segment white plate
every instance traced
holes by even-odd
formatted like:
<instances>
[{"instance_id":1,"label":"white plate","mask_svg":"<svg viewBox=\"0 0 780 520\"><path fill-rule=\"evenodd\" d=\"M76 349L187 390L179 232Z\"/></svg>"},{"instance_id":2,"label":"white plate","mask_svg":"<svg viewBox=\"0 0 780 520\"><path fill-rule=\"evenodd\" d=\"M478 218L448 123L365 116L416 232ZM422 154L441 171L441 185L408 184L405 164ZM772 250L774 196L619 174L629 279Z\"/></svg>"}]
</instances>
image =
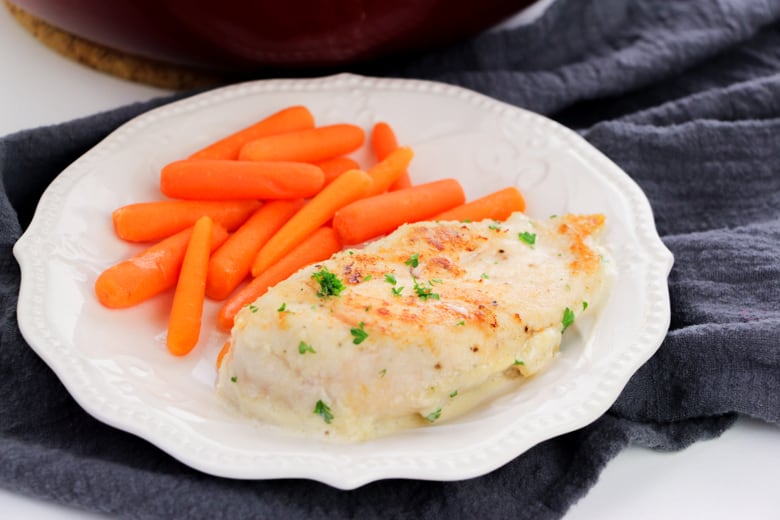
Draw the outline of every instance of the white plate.
<instances>
[{"instance_id":1,"label":"white plate","mask_svg":"<svg viewBox=\"0 0 780 520\"><path fill-rule=\"evenodd\" d=\"M673 260L656 233L649 203L637 185L612 162L571 131L545 118L461 88L430 82L340 75L318 79L259 81L225 87L152 110L123 125L59 175L43 195L34 219L13 250L23 270L17 317L23 335L86 411L104 422L146 439L186 464L213 475L250 479L294 477L314 479L347 490L384 477L454 480L477 476L499 467L541 441L588 424L608 409L635 370L655 352L667 332L670 316L666 281ZM568 212L604 212L607 216L606 242L618 270L612 292L597 319L579 321L566 335L561 355L551 368L515 392L457 420L351 446L306 439L235 416L222 406L214 394L214 360L226 336L207 325L197 348L184 359L168 355L164 342L170 296L166 295L132 309L111 312L98 304L91 289L99 272L142 248L119 241L112 232L110 211L128 203L159 199L158 178L160 167L292 103L308 105L320 124L351 122L367 128L379 119L391 122L401 140L417 152L410 170L416 183L452 175L461 180L470 199L508 185L517 185L527 197L529 215L541 217ZM210 303L205 310L205 324L213 323L219 304ZM368 162L365 149L355 157Z\"/></svg>"}]
</instances>

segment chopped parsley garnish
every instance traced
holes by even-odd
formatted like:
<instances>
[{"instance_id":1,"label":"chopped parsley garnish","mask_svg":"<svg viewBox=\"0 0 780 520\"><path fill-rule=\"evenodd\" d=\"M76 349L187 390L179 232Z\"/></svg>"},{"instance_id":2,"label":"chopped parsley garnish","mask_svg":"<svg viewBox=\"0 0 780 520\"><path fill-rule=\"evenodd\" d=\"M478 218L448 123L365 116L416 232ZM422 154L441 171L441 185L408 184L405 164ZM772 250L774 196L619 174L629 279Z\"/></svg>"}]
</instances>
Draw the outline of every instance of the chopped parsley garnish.
<instances>
[{"instance_id":1,"label":"chopped parsley garnish","mask_svg":"<svg viewBox=\"0 0 780 520\"><path fill-rule=\"evenodd\" d=\"M482 273L480 276L480 278L484 279L488 279L489 277L486 273Z\"/></svg>"},{"instance_id":2,"label":"chopped parsley garnish","mask_svg":"<svg viewBox=\"0 0 780 520\"><path fill-rule=\"evenodd\" d=\"M394 275L392 274L385 274L384 276L384 280L392 285L396 285L397 281Z\"/></svg>"},{"instance_id":3,"label":"chopped parsley garnish","mask_svg":"<svg viewBox=\"0 0 780 520\"><path fill-rule=\"evenodd\" d=\"M379 371L380 377L384 377L386 375L387 371L386 367Z\"/></svg>"},{"instance_id":4,"label":"chopped parsley garnish","mask_svg":"<svg viewBox=\"0 0 780 520\"><path fill-rule=\"evenodd\" d=\"M455 390L449 394L449 397L452 398L456 397L458 395L458 391L457 389Z\"/></svg>"},{"instance_id":5,"label":"chopped parsley garnish","mask_svg":"<svg viewBox=\"0 0 780 520\"><path fill-rule=\"evenodd\" d=\"M415 281L414 286L414 290L418 297L424 300L433 299L437 300L440 299L440 295L433 292L432 287L426 287L422 285Z\"/></svg>"},{"instance_id":6,"label":"chopped parsley garnish","mask_svg":"<svg viewBox=\"0 0 780 520\"><path fill-rule=\"evenodd\" d=\"M298 350L300 354L304 354L308 352L312 353L316 353L315 349L309 344L301 340L298 346Z\"/></svg>"},{"instance_id":7,"label":"chopped parsley garnish","mask_svg":"<svg viewBox=\"0 0 780 520\"><path fill-rule=\"evenodd\" d=\"M526 232L519 233L518 236L519 239L530 246L534 246L536 239L536 234L525 231Z\"/></svg>"},{"instance_id":8,"label":"chopped parsley garnish","mask_svg":"<svg viewBox=\"0 0 780 520\"><path fill-rule=\"evenodd\" d=\"M431 285L436 284L441 284L444 282L440 279L437 278L429 280L429 282Z\"/></svg>"},{"instance_id":9,"label":"chopped parsley garnish","mask_svg":"<svg viewBox=\"0 0 780 520\"><path fill-rule=\"evenodd\" d=\"M350 329L350 333L353 337L353 344L360 344L368 337L368 333L364 329L364 322L361 321L359 324L359 327L353 327Z\"/></svg>"},{"instance_id":10,"label":"chopped parsley garnish","mask_svg":"<svg viewBox=\"0 0 780 520\"><path fill-rule=\"evenodd\" d=\"M334 417L328 405L323 402L322 400L318 400L314 408L313 413L322 417L326 424L330 424Z\"/></svg>"},{"instance_id":11,"label":"chopped parsley garnish","mask_svg":"<svg viewBox=\"0 0 780 520\"><path fill-rule=\"evenodd\" d=\"M574 323L575 317L574 312L568 307L566 307L563 313L562 320L562 332L564 332L568 327Z\"/></svg>"},{"instance_id":12,"label":"chopped parsley garnish","mask_svg":"<svg viewBox=\"0 0 780 520\"><path fill-rule=\"evenodd\" d=\"M258 308L258 307L253 304L251 304L248 306L250 311L253 313L257 313L259 309Z\"/></svg>"},{"instance_id":13,"label":"chopped parsley garnish","mask_svg":"<svg viewBox=\"0 0 780 520\"><path fill-rule=\"evenodd\" d=\"M363 278L363 281L368 281L372 279L373 277L373 275L369 275L371 274L367 275Z\"/></svg>"},{"instance_id":14,"label":"chopped parsley garnish","mask_svg":"<svg viewBox=\"0 0 780 520\"><path fill-rule=\"evenodd\" d=\"M522 366L526 365L524 363L524 361L516 359L515 360L513 364L515 365Z\"/></svg>"},{"instance_id":15,"label":"chopped parsley garnish","mask_svg":"<svg viewBox=\"0 0 780 520\"><path fill-rule=\"evenodd\" d=\"M399 287L393 287L392 290L393 295L398 296L400 296L404 288L403 286Z\"/></svg>"},{"instance_id":16,"label":"chopped parsley garnish","mask_svg":"<svg viewBox=\"0 0 780 520\"><path fill-rule=\"evenodd\" d=\"M322 268L321 270L313 274L312 278L316 280L320 286L320 290L316 293L320 297L338 296L345 288L345 286L339 278L325 268Z\"/></svg>"},{"instance_id":17,"label":"chopped parsley garnish","mask_svg":"<svg viewBox=\"0 0 780 520\"><path fill-rule=\"evenodd\" d=\"M237 377L235 376L233 376L230 378L231 382L236 383L237 381Z\"/></svg>"},{"instance_id":18,"label":"chopped parsley garnish","mask_svg":"<svg viewBox=\"0 0 780 520\"><path fill-rule=\"evenodd\" d=\"M588 307L588 303L587 301L583 301L582 304L582 309L583 311L587 309Z\"/></svg>"},{"instance_id":19,"label":"chopped parsley garnish","mask_svg":"<svg viewBox=\"0 0 780 520\"><path fill-rule=\"evenodd\" d=\"M426 417L424 418L430 422L434 422L440 418L442 412L441 408L439 408L425 416Z\"/></svg>"},{"instance_id":20,"label":"chopped parsley garnish","mask_svg":"<svg viewBox=\"0 0 780 520\"><path fill-rule=\"evenodd\" d=\"M496 222L494 223L489 225L488 228L492 230L500 230L502 229L498 222Z\"/></svg>"},{"instance_id":21,"label":"chopped parsley garnish","mask_svg":"<svg viewBox=\"0 0 780 520\"><path fill-rule=\"evenodd\" d=\"M418 267L419 263L419 253L415 253L411 255L409 259L405 261L405 265L409 265L414 268Z\"/></svg>"},{"instance_id":22,"label":"chopped parsley garnish","mask_svg":"<svg viewBox=\"0 0 780 520\"><path fill-rule=\"evenodd\" d=\"M463 326L465 325L465 321L463 320L461 320L454 325L459 326Z\"/></svg>"},{"instance_id":23,"label":"chopped parsley garnish","mask_svg":"<svg viewBox=\"0 0 780 520\"><path fill-rule=\"evenodd\" d=\"M286 302L283 302L279 308L276 310L279 312L285 312L286 310Z\"/></svg>"},{"instance_id":24,"label":"chopped parsley garnish","mask_svg":"<svg viewBox=\"0 0 780 520\"><path fill-rule=\"evenodd\" d=\"M470 223L472 222L471 219L464 219L460 221L463 223Z\"/></svg>"}]
</instances>

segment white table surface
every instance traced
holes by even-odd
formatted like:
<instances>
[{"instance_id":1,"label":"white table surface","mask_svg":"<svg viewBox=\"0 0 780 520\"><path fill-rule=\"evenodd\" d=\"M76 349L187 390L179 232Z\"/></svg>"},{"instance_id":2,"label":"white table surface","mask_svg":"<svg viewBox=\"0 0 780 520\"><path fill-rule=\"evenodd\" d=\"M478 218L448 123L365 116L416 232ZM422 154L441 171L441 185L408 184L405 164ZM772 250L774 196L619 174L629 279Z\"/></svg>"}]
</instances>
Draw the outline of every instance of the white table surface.
<instances>
[{"instance_id":1,"label":"white table surface","mask_svg":"<svg viewBox=\"0 0 780 520\"><path fill-rule=\"evenodd\" d=\"M595 487L565 515L567 520L597 519L673 519L699 516L710 519L744 518L757 519L780 518L780 429L755 420L741 418L736 426L717 439L696 444L684 451L668 454L630 446L620 454L606 467ZM4 8L0 8L0 117L0 135L28 128L65 121L134 102L151 99L170 92L125 81L99 73L64 58L45 47L21 28ZM78 510L0 489L0 509L4 518L33 518L68 519L98 517Z\"/></svg>"}]
</instances>

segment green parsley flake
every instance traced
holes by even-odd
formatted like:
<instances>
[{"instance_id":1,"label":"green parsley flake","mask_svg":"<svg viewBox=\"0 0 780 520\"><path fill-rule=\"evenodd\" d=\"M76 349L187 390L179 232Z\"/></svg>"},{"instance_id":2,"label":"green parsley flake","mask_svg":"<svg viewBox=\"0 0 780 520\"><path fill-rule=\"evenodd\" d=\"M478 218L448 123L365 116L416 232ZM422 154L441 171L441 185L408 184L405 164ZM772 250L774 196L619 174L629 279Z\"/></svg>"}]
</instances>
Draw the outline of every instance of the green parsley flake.
<instances>
[{"instance_id":1,"label":"green parsley flake","mask_svg":"<svg viewBox=\"0 0 780 520\"><path fill-rule=\"evenodd\" d=\"M359 328L353 327L350 329L350 333L353 337L353 343L357 345L361 343L368 337L368 333L364 329L364 322L361 321L359 324Z\"/></svg>"},{"instance_id":2,"label":"green parsley flake","mask_svg":"<svg viewBox=\"0 0 780 520\"><path fill-rule=\"evenodd\" d=\"M313 413L322 417L326 424L330 424L334 417L328 405L323 402L322 400L318 400L314 408Z\"/></svg>"},{"instance_id":3,"label":"green parsley flake","mask_svg":"<svg viewBox=\"0 0 780 520\"><path fill-rule=\"evenodd\" d=\"M574 323L575 317L574 312L568 307L566 307L563 313L562 322L562 332L564 332L568 327Z\"/></svg>"},{"instance_id":4,"label":"green parsley flake","mask_svg":"<svg viewBox=\"0 0 780 520\"><path fill-rule=\"evenodd\" d=\"M405 261L405 265L409 265L414 268L418 267L419 263L419 255L420 254L416 253L411 255L409 259Z\"/></svg>"},{"instance_id":5,"label":"green parsley flake","mask_svg":"<svg viewBox=\"0 0 780 520\"><path fill-rule=\"evenodd\" d=\"M443 282L443 280L437 278L429 280L429 284L433 285L434 284L442 284Z\"/></svg>"},{"instance_id":6,"label":"green parsley flake","mask_svg":"<svg viewBox=\"0 0 780 520\"><path fill-rule=\"evenodd\" d=\"M374 276L369 274L364 277L363 281L368 281L372 279L373 277Z\"/></svg>"},{"instance_id":7,"label":"green parsley flake","mask_svg":"<svg viewBox=\"0 0 780 520\"><path fill-rule=\"evenodd\" d=\"M426 417L424 418L430 422L434 422L440 418L442 412L441 408L439 408L425 416Z\"/></svg>"},{"instance_id":8,"label":"green parsley flake","mask_svg":"<svg viewBox=\"0 0 780 520\"><path fill-rule=\"evenodd\" d=\"M449 397L452 398L456 397L458 395L458 391L457 389L455 390L449 394Z\"/></svg>"},{"instance_id":9,"label":"green parsley flake","mask_svg":"<svg viewBox=\"0 0 780 520\"><path fill-rule=\"evenodd\" d=\"M426 287L420 284L415 281L414 290L418 297L424 300L434 299L439 301L440 297L439 293L434 293L431 287Z\"/></svg>"},{"instance_id":10,"label":"green parsley flake","mask_svg":"<svg viewBox=\"0 0 780 520\"><path fill-rule=\"evenodd\" d=\"M233 376L230 378L231 382L236 383L237 381L237 377L235 376Z\"/></svg>"},{"instance_id":11,"label":"green parsley flake","mask_svg":"<svg viewBox=\"0 0 780 520\"><path fill-rule=\"evenodd\" d=\"M304 354L308 352L312 353L316 353L315 349L309 344L303 341L300 341L298 348L299 354Z\"/></svg>"},{"instance_id":12,"label":"green parsley flake","mask_svg":"<svg viewBox=\"0 0 780 520\"><path fill-rule=\"evenodd\" d=\"M514 365L521 366L525 366L524 361L516 359L515 358Z\"/></svg>"},{"instance_id":13,"label":"green parsley flake","mask_svg":"<svg viewBox=\"0 0 780 520\"><path fill-rule=\"evenodd\" d=\"M500 226L500 222L496 221L494 221L494 223L489 225L488 228L492 230L500 230L503 228Z\"/></svg>"},{"instance_id":14,"label":"green parsley flake","mask_svg":"<svg viewBox=\"0 0 780 520\"><path fill-rule=\"evenodd\" d=\"M582 309L583 311L587 309L588 307L588 303L587 301L583 301L582 304Z\"/></svg>"},{"instance_id":15,"label":"green parsley flake","mask_svg":"<svg viewBox=\"0 0 780 520\"><path fill-rule=\"evenodd\" d=\"M485 273L483 273L479 276L483 279L487 279L490 277Z\"/></svg>"},{"instance_id":16,"label":"green parsley flake","mask_svg":"<svg viewBox=\"0 0 780 520\"><path fill-rule=\"evenodd\" d=\"M404 288L403 286L399 287L394 287L392 288L392 292L394 296L400 296Z\"/></svg>"},{"instance_id":17,"label":"green parsley flake","mask_svg":"<svg viewBox=\"0 0 780 520\"><path fill-rule=\"evenodd\" d=\"M454 325L459 326L463 326L465 325L465 321L463 320L461 320Z\"/></svg>"},{"instance_id":18,"label":"green parsley flake","mask_svg":"<svg viewBox=\"0 0 780 520\"><path fill-rule=\"evenodd\" d=\"M534 246L536 239L536 235L535 233L531 233L526 231L518 234L518 238L522 241L530 246Z\"/></svg>"},{"instance_id":19,"label":"green parsley flake","mask_svg":"<svg viewBox=\"0 0 780 520\"><path fill-rule=\"evenodd\" d=\"M253 313L257 313L259 309L258 308L258 307L253 304L251 304L248 306L250 311Z\"/></svg>"},{"instance_id":20,"label":"green parsley flake","mask_svg":"<svg viewBox=\"0 0 780 520\"><path fill-rule=\"evenodd\" d=\"M285 312L286 310L286 302L283 302L279 308L276 310L279 312Z\"/></svg>"},{"instance_id":21,"label":"green parsley flake","mask_svg":"<svg viewBox=\"0 0 780 520\"><path fill-rule=\"evenodd\" d=\"M394 275L392 274L385 274L384 276L384 280L394 286L396 285L397 281Z\"/></svg>"},{"instance_id":22,"label":"green parsley flake","mask_svg":"<svg viewBox=\"0 0 780 520\"><path fill-rule=\"evenodd\" d=\"M387 371L386 367L379 371L380 377L384 377L386 375Z\"/></svg>"},{"instance_id":23,"label":"green parsley flake","mask_svg":"<svg viewBox=\"0 0 780 520\"><path fill-rule=\"evenodd\" d=\"M316 280L320 286L320 290L316 293L320 297L338 296L345 288L344 284L339 280L337 276L332 273L325 268L322 268L321 270L313 274L312 278Z\"/></svg>"}]
</instances>

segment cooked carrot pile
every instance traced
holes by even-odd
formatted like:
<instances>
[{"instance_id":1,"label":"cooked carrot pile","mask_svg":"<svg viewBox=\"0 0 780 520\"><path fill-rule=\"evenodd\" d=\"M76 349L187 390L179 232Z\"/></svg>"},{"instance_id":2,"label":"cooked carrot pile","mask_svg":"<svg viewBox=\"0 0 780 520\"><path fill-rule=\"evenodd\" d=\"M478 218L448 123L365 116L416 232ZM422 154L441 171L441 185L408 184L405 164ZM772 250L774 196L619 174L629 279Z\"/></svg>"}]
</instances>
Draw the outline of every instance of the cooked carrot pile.
<instances>
[{"instance_id":1,"label":"cooked carrot pile","mask_svg":"<svg viewBox=\"0 0 780 520\"><path fill-rule=\"evenodd\" d=\"M199 343L205 299L225 300L214 325L223 330L230 330L236 314L275 285L307 265L326 259L345 246L363 243L388 234L403 224L426 220L506 220L513 212L525 210L525 201L517 188L509 187L468 202L459 181L449 178L413 186L409 171L414 155L412 148L399 145L393 128L387 122L378 122L368 131L349 123L317 126L309 108L293 105L161 168L159 190L167 199L136 203L116 209L111 215L117 237L128 242L150 243L146 250L107 269L95 281L96 298L107 308L132 307L168 290L175 292L170 312L167 345L173 355L186 355ZM374 163L363 167L349 155L367 144L373 153ZM228 341L219 353L218 364L229 349Z\"/></svg>"}]
</instances>

